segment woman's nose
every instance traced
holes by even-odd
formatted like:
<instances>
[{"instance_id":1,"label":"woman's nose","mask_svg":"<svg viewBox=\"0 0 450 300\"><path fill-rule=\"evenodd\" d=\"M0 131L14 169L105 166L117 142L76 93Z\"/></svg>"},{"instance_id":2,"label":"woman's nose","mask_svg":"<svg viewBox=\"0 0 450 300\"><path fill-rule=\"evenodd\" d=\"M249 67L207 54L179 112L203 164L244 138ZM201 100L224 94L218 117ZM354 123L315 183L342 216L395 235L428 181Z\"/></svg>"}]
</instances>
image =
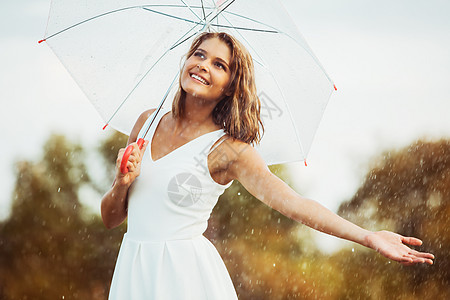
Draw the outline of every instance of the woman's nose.
<instances>
[{"instance_id":1,"label":"woman's nose","mask_svg":"<svg viewBox=\"0 0 450 300\"><path fill-rule=\"evenodd\" d=\"M201 71L208 71L208 69L205 65L204 63L200 63L198 64L197 65L197 66L200 72Z\"/></svg>"}]
</instances>

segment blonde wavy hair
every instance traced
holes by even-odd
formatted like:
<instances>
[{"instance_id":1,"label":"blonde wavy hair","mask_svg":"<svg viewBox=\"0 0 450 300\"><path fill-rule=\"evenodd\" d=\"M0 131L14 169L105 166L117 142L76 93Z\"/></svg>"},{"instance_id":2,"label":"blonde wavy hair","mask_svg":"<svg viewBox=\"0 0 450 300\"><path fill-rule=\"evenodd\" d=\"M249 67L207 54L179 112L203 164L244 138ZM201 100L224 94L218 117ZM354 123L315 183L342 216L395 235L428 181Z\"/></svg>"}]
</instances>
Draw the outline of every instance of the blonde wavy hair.
<instances>
[{"instance_id":1,"label":"blonde wavy hair","mask_svg":"<svg viewBox=\"0 0 450 300\"><path fill-rule=\"evenodd\" d=\"M214 124L221 126L227 134L234 138L249 144L258 144L261 140L264 129L260 114L261 107L261 103L257 94L254 73L254 69L252 57L245 47L240 42L230 35L226 33L215 33L205 32L198 36L193 42L185 58L191 57L205 39L217 38L227 44L231 52L231 59L230 66L231 76L228 88L225 90L223 98L212 111ZM184 105L186 97L186 93L181 86L181 75L180 77L179 88L175 96L172 106L172 115L176 118L184 118Z\"/></svg>"}]
</instances>

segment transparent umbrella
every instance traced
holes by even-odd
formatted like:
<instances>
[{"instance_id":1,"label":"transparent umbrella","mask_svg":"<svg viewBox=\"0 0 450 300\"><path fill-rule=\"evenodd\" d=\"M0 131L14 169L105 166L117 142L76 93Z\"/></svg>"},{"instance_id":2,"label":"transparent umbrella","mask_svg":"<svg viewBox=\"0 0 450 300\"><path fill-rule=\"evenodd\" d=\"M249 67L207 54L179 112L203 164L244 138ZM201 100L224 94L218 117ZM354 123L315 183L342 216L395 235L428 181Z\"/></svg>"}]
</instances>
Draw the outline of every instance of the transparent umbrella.
<instances>
[{"instance_id":1,"label":"transparent umbrella","mask_svg":"<svg viewBox=\"0 0 450 300\"><path fill-rule=\"evenodd\" d=\"M173 99L177 86L177 77L182 64L181 59L196 36L204 31L215 32L226 32L237 38L250 52L254 61L256 82L259 96L262 103L261 111L265 132L260 144L256 148L268 165L305 160L334 85L298 30L288 13L280 2L275 0L230 0L226 1L176 0L155 1L151 0L98 0L92 1L53 0L44 39L60 60L107 124L128 135L135 121L143 111L150 108L172 105L169 100L163 104L163 99Z\"/></svg>"}]
</instances>

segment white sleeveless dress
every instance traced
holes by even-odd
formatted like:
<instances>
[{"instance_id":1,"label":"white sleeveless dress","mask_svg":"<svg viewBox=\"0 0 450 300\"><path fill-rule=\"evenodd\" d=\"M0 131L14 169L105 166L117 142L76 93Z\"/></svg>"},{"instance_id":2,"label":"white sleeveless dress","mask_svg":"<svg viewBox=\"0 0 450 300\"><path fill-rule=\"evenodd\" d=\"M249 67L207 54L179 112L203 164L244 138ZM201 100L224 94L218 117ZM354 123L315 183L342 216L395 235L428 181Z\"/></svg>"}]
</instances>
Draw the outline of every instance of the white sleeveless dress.
<instances>
[{"instance_id":1,"label":"white sleeveless dress","mask_svg":"<svg viewBox=\"0 0 450 300\"><path fill-rule=\"evenodd\" d=\"M212 243L203 236L212 210L221 194L232 184L220 185L211 178L207 165L207 157L213 144L225 134L223 130L219 130L205 134L176 149L154 162L151 156L151 143L155 130L166 110L161 110L148 134L150 142L142 160L141 173L130 188L129 193L127 232L124 236L117 260L109 294L109 300L134 300L155 299L168 300L237 299L233 284L222 259Z\"/></svg>"}]
</instances>

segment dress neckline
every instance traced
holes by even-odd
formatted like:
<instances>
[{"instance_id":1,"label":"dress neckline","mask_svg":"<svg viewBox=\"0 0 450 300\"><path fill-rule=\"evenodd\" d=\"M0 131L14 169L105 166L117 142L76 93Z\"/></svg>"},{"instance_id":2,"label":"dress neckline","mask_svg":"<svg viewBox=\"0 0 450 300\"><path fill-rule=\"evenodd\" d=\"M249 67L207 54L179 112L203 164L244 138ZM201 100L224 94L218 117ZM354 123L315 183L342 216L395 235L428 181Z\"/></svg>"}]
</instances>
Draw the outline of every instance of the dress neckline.
<instances>
[{"instance_id":1,"label":"dress neckline","mask_svg":"<svg viewBox=\"0 0 450 300\"><path fill-rule=\"evenodd\" d=\"M161 121L163 117L167 114L171 112L171 109L163 114L162 115L159 119L157 124L153 132L150 142L150 158L153 163L156 163L164 159L168 156L171 156L174 152L178 152L181 149L190 144L191 144L197 140L212 133L216 133L224 129L220 129L213 131L205 133L187 142L167 153L163 156L159 158L156 160L154 160L152 152L153 144L153 139Z\"/></svg>"}]
</instances>

